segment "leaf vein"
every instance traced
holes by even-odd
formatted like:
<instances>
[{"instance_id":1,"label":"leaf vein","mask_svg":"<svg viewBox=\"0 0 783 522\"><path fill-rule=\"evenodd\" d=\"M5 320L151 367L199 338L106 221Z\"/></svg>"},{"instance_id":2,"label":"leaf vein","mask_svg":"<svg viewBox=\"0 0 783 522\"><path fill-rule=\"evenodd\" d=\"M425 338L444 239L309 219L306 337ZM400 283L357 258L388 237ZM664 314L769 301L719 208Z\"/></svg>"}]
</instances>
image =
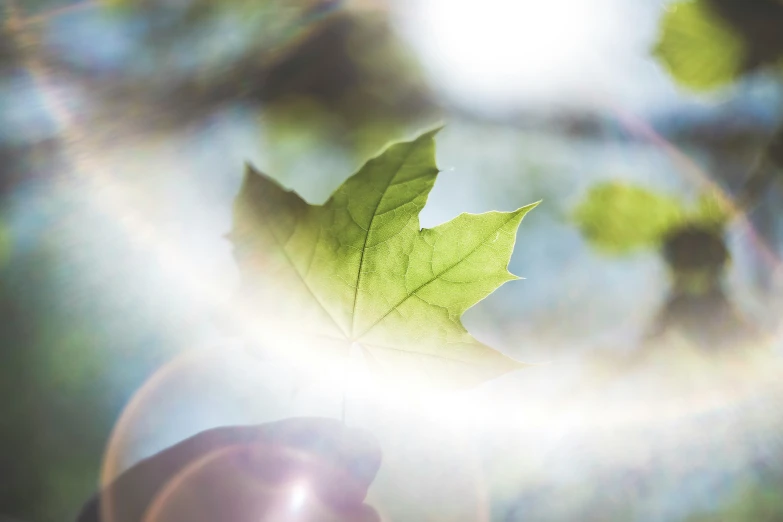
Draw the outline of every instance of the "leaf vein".
<instances>
[{"instance_id":1,"label":"leaf vein","mask_svg":"<svg viewBox=\"0 0 783 522\"><path fill-rule=\"evenodd\" d=\"M396 304L393 308L389 310L373 323L360 335L356 337L358 339L364 336L382 321L395 309L396 309L422 289L436 280L442 275L447 273L473 254L476 250L485 245L487 240L496 231L486 237L469 252L444 270L438 273L433 275L433 277L426 281L410 292ZM511 213L511 215L498 229L503 227L518 216L516 213Z\"/></svg>"},{"instance_id":2,"label":"leaf vein","mask_svg":"<svg viewBox=\"0 0 783 522\"><path fill-rule=\"evenodd\" d=\"M393 181L398 175L416 148L415 141L410 147L395 170L394 174L390 176L385 188L381 193L381 197L378 200L373 211L364 239L361 251L356 281L354 289L354 296L351 317L351 335L354 332L356 320L356 313L363 266L367 249L367 245L377 211L384 199Z\"/></svg>"}]
</instances>

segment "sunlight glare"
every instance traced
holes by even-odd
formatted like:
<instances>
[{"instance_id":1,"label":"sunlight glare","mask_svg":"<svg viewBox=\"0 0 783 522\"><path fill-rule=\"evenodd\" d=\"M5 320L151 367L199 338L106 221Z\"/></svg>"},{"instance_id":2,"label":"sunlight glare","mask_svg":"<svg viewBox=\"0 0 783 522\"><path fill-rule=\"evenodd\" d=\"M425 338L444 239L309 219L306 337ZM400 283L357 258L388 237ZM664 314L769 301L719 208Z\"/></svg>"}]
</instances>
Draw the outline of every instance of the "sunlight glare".
<instances>
[{"instance_id":1,"label":"sunlight glare","mask_svg":"<svg viewBox=\"0 0 783 522\"><path fill-rule=\"evenodd\" d=\"M293 489L291 493L290 502L290 506L291 510L295 511L299 511L303 506L307 496L307 489L305 485L301 483L296 485Z\"/></svg>"},{"instance_id":2,"label":"sunlight glare","mask_svg":"<svg viewBox=\"0 0 783 522\"><path fill-rule=\"evenodd\" d=\"M501 107L533 100L550 99L565 90L569 93L579 92L587 80L595 81L594 77L587 78L583 76L586 65L600 63L601 59L595 51L595 43L609 34L608 1L568 0L486 0L482 2L454 2L450 0L428 0L417 5L418 15L409 30L410 37L419 50L433 80L440 87L468 104Z\"/></svg>"}]
</instances>

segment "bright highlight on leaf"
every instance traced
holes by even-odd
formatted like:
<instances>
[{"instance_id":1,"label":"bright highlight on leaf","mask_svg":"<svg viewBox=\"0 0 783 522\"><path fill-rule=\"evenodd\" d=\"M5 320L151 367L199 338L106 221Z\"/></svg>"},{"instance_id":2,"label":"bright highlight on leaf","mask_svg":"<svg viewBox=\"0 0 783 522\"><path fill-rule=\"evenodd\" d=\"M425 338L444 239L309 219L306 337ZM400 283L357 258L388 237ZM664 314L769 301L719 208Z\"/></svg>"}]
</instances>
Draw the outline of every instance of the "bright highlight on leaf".
<instances>
[{"instance_id":1,"label":"bright highlight on leaf","mask_svg":"<svg viewBox=\"0 0 783 522\"><path fill-rule=\"evenodd\" d=\"M418 218L437 176L434 137L437 131L431 131L410 142L395 144L365 165L337 189L324 205L311 205L249 166L235 205L233 230L230 234L240 272L245 303L259 321L254 334L302 358L348 356L352 345L359 348L369 367L380 374L433 385L452 387L472 386L522 366L518 363L474 339L459 321L464 312L506 282L518 278L507 271L520 221L535 204L510 212L491 212L479 215L463 214L451 221L431 229L421 229Z\"/></svg>"}]
</instances>

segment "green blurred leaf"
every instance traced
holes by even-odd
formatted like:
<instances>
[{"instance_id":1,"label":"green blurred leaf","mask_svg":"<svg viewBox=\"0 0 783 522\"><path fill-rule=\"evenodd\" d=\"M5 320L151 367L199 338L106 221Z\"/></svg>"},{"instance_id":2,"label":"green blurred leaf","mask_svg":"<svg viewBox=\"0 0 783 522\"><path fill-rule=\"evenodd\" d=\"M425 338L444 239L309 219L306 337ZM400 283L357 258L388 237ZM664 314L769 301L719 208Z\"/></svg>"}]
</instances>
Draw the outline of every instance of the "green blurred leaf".
<instances>
[{"instance_id":1,"label":"green blurred leaf","mask_svg":"<svg viewBox=\"0 0 783 522\"><path fill-rule=\"evenodd\" d=\"M776 522L783 519L783 497L780 493L781 484L779 480L770 484L756 484L745 486L728 500L721 509L715 512L698 514L688 518L686 522Z\"/></svg>"},{"instance_id":2,"label":"green blurred leaf","mask_svg":"<svg viewBox=\"0 0 783 522\"><path fill-rule=\"evenodd\" d=\"M691 212L688 221L695 224L722 229L730 219L733 213L731 204L719 191L715 190L699 196L695 210Z\"/></svg>"},{"instance_id":3,"label":"green blurred leaf","mask_svg":"<svg viewBox=\"0 0 783 522\"><path fill-rule=\"evenodd\" d=\"M659 40L653 52L679 84L695 90L709 90L731 82L744 72L743 67L745 51L742 39L710 6L705 0L686 0L672 5L662 19Z\"/></svg>"},{"instance_id":4,"label":"green blurred leaf","mask_svg":"<svg viewBox=\"0 0 783 522\"><path fill-rule=\"evenodd\" d=\"M572 217L582 233L592 245L600 250L613 254L624 254L643 248L656 247L667 232L674 227L685 222L687 215L684 205L676 198L658 194L650 190L619 182L608 182L592 187L584 201L575 210Z\"/></svg>"},{"instance_id":5,"label":"green blurred leaf","mask_svg":"<svg viewBox=\"0 0 783 522\"><path fill-rule=\"evenodd\" d=\"M464 214L433 229L420 229L418 218L437 176L433 130L409 142L395 144L367 163L334 192L324 205L311 205L249 166L235 205L234 224L231 235L248 310L253 310L253 334L278 346L284 343L288 354L310 360L320 357L343 357L358 349L371 368L383 375L406 377L406 383L418 380L429 385L452 387L471 386L522 366L471 337L459 320L465 311L507 281L517 279L507 269L520 221L535 204L510 212L491 212L479 215Z\"/></svg>"}]
</instances>

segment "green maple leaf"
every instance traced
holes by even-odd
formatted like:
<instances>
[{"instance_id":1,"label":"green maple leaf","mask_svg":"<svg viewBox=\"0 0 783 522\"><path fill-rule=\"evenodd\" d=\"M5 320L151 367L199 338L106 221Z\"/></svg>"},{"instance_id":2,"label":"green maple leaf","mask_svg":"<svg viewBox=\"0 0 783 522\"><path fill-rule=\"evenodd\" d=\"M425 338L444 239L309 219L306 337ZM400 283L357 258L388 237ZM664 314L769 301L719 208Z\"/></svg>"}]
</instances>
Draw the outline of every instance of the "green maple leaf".
<instances>
[{"instance_id":1,"label":"green maple leaf","mask_svg":"<svg viewBox=\"0 0 783 522\"><path fill-rule=\"evenodd\" d=\"M253 334L311 362L320 357L346 356L358 349L371 369L383 375L405 377L406 381L451 387L471 386L522 366L473 338L459 321L464 312L506 282L517 278L507 270L519 223L535 203L511 212L490 212L478 215L465 214L432 229L420 229L418 216L438 175L433 130L409 142L395 144L366 164L338 188L324 205L312 205L249 166L235 205L233 230L229 235L240 272L244 302L255 325Z\"/></svg>"}]
</instances>

